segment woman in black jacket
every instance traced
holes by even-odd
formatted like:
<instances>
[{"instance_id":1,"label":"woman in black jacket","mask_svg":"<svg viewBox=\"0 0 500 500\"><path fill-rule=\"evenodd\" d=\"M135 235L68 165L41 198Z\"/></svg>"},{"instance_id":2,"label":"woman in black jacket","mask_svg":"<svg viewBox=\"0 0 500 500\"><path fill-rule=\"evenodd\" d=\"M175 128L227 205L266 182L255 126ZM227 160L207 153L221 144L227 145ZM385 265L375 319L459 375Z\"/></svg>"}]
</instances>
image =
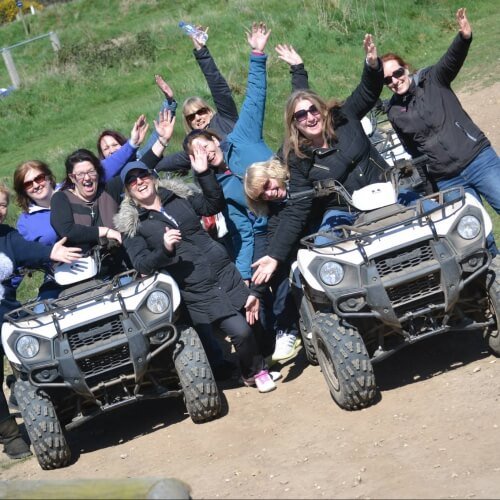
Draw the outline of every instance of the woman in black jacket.
<instances>
[{"instance_id":1,"label":"woman in black jacket","mask_svg":"<svg viewBox=\"0 0 500 500\"><path fill-rule=\"evenodd\" d=\"M200 147L196 147L190 162L203 193L187 193L185 184L170 180L169 188L159 187L151 172L140 161L129 164L122 173L126 189L126 196L115 219L116 226L124 236L124 245L134 266L140 273L147 274L163 269L169 272L178 284L185 305L195 328L205 330L215 325L230 337L239 359L245 385L256 385L260 392L268 392L276 387L267 370L267 366L258 348L255 334L250 325L255 323L258 318L259 299L251 293L221 244L211 239L200 225L200 216L211 215L223 210L225 203L222 191L212 171L208 168L207 153Z\"/></svg>"},{"instance_id":2,"label":"woman in black jacket","mask_svg":"<svg viewBox=\"0 0 500 500\"><path fill-rule=\"evenodd\" d=\"M390 101L387 114L392 125L408 152L414 157L428 155L427 168L431 179L439 190L462 185L465 190L481 201L481 194L498 214L500 211L500 160L487 138L462 107L457 97L451 88L451 82L455 79L465 60L472 40L472 30L466 15L466 9L460 8L456 14L459 31L448 50L435 65L423 69L412 74L407 63L398 54L388 53L382 57L385 83L394 94Z\"/></svg>"},{"instance_id":3,"label":"woman in black jacket","mask_svg":"<svg viewBox=\"0 0 500 500\"><path fill-rule=\"evenodd\" d=\"M290 171L289 192L294 193L311 189L315 180L336 179L350 192L372 183L384 181L387 165L364 132L360 120L375 105L383 86L383 71L372 36L367 34L363 41L366 57L361 82L344 103L335 102L329 105L315 92L308 90L298 90L292 93L286 105L285 116L285 140L281 155ZM307 197L288 202L280 213L280 220L269 243L268 254L252 264L255 270L252 280L257 284L268 282L280 262L288 262L301 235L308 225L313 230L325 229L354 222L356 214L351 213L349 207L341 203L335 195L318 200Z\"/></svg>"}]
</instances>

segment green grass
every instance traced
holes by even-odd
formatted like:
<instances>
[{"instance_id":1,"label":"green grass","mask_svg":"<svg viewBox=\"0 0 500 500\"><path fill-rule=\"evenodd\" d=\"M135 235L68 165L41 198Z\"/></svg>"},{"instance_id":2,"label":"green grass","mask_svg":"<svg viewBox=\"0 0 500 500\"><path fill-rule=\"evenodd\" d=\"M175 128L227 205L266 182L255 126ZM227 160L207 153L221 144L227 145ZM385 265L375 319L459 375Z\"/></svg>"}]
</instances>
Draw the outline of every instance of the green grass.
<instances>
[{"instance_id":1,"label":"green grass","mask_svg":"<svg viewBox=\"0 0 500 500\"><path fill-rule=\"evenodd\" d=\"M358 82L363 60L362 40L365 32L373 32L380 52L397 51L416 67L432 64L443 54L456 32L455 12L458 7L466 6L474 31L474 39L468 59L457 80L455 88L461 90L472 84L486 85L495 80L494 69L498 67L498 53L491 48L500 45L498 0L471 1L434 0L213 0L203 8L193 0L178 2L171 0L76 0L50 7L35 16L27 17L32 36L55 31L64 49L77 45L96 48L111 39L126 48L132 46L143 32L150 33L156 57L135 53L106 67L95 60L60 66L47 38L13 50L12 54L22 80L22 88L0 102L0 176L10 184L13 170L20 162L35 158L46 160L61 179L63 171L64 158L77 147L87 147L95 151L95 142L100 130L113 127L127 134L139 113L146 113L151 125L162 98L154 83L154 75L160 72L171 85L179 103L192 94L210 98L210 94L191 52L192 44L176 25L180 19L209 26L209 47L219 67L231 85L238 105L243 101L246 82L249 49L243 31L255 20L264 20L272 30L268 51L268 96L264 135L270 146L275 150L281 144L283 107L291 88L287 65L277 59L273 47L278 43L291 43L301 54L308 70L312 87L325 97L345 98ZM15 22L0 28L0 48L25 39L22 23ZM179 149L184 134L179 123L170 150ZM4 65L0 64L0 87L11 84ZM8 222L16 223L17 207L11 206Z\"/></svg>"}]
</instances>

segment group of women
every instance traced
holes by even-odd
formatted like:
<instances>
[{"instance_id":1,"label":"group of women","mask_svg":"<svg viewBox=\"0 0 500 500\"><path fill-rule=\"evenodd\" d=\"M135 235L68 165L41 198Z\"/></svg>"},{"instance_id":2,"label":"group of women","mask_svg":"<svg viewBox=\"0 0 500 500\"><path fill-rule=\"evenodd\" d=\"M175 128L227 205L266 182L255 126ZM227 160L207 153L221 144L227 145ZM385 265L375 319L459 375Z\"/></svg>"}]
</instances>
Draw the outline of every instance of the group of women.
<instances>
[{"instance_id":1,"label":"group of women","mask_svg":"<svg viewBox=\"0 0 500 500\"><path fill-rule=\"evenodd\" d=\"M116 241L119 249L104 267L103 275L111 275L130 265L144 275L165 269L178 281L187 317L200 335L213 368L220 367L219 378L225 378L235 368L223 359L222 351L213 336L214 327L230 338L238 359L242 382L265 393L275 389L279 374L268 370L273 362L293 357L299 344L296 315L289 293L288 272L302 234L320 229L332 229L341 224L352 224L357 215L335 197L314 200L307 197L292 199L287 194L307 190L315 180L335 178L350 192L369 184L385 180L388 167L364 132L360 119L375 105L385 84L394 94L387 115L408 151L415 156L428 155L430 180L440 189L459 184L476 196L483 195L495 210L500 211L499 159L488 141L460 105L450 85L463 64L473 36L464 8L457 11L459 33L439 63L414 73L399 55L392 53L379 57L372 35L366 34L363 43L365 57L360 83L345 101L327 101L310 89L302 58L291 46L277 45L278 57L290 65L293 91L285 106L285 140L275 156L265 142L263 132L267 86L265 49L270 33L265 24L256 22L246 35L251 51L246 95L239 114L229 86L205 46L193 39L195 57L208 83L216 108L197 96L187 99L181 107L186 134L183 151L161 157L174 131L176 105L171 87L158 75L155 79L167 98L155 123L155 134L138 153L148 128L142 115L134 125L129 141L116 131L107 130L98 137L98 157L88 150L79 149L66 158L66 179L58 186L49 167L41 161L27 161L17 168L13 178L17 201L22 210L17 231L5 230L44 248L44 264L51 260L70 260L89 250L101 237ZM15 459L26 455L26 451L2 394L0 398L0 432L7 454ZM223 240L208 234L206 225L212 216L223 213L230 237ZM178 179L160 180L157 172L185 170L192 168L195 184L190 186ZM40 294L41 298L55 297L59 292L48 269ZM62 243L76 246L66 249Z\"/></svg>"}]
</instances>

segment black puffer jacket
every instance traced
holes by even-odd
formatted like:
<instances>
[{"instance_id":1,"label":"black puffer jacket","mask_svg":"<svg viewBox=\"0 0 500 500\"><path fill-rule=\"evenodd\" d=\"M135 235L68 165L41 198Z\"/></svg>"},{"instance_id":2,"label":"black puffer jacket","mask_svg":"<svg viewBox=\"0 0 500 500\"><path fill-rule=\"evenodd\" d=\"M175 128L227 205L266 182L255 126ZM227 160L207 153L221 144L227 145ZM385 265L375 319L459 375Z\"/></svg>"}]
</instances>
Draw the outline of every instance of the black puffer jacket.
<instances>
[{"instance_id":1,"label":"black puffer jacket","mask_svg":"<svg viewBox=\"0 0 500 500\"><path fill-rule=\"evenodd\" d=\"M194 324L205 324L234 314L243 307L249 294L249 290L222 245L211 238L201 226L200 215L212 215L221 211L225 203L221 189L212 172L209 171L197 177L203 193L193 193L180 181L165 181L159 191L164 213L137 207L127 200L123 200L119 213L115 218L115 225L124 235L124 245L135 269L141 273L148 274L163 269L169 272L178 284L182 297ZM163 242L163 236L166 228L179 228L183 238L172 253L167 251Z\"/></svg>"},{"instance_id":2,"label":"black puffer jacket","mask_svg":"<svg viewBox=\"0 0 500 500\"><path fill-rule=\"evenodd\" d=\"M428 172L433 180L449 178L459 174L482 150L490 145L485 135L474 123L462 107L457 97L450 86L460 70L467 55L472 38L466 40L458 34L445 54L436 64L418 72L406 94L402 96L394 95L390 101L388 111L388 118L402 142L413 157L425 154L429 157Z\"/></svg>"},{"instance_id":3,"label":"black puffer jacket","mask_svg":"<svg viewBox=\"0 0 500 500\"><path fill-rule=\"evenodd\" d=\"M388 165L372 145L369 139L364 132L360 120L374 105L381 92L383 84L383 76L382 65L379 60L379 69L372 69L365 63L361 82L341 107L331 110L334 121L337 140L331 143L329 148L304 148L305 158L300 158L292 151L286 160L290 171L289 191L294 193L311 189L315 181L334 178L340 181L349 192L375 182L382 182L386 180L385 176ZM295 247L309 221L319 222L327 209L336 208L347 211L347 206L336 196L313 200L309 197L288 202L279 215L279 222L270 241L269 255L281 262L285 262Z\"/></svg>"}]
</instances>

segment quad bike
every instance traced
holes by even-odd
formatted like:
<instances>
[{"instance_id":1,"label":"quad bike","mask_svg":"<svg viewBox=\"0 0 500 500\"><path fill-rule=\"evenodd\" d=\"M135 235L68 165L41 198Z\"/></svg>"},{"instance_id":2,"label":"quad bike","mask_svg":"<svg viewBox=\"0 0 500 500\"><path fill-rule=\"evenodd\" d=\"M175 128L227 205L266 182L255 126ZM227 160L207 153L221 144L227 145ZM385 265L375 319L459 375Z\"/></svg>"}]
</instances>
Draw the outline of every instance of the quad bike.
<instances>
[{"instance_id":1,"label":"quad bike","mask_svg":"<svg viewBox=\"0 0 500 500\"><path fill-rule=\"evenodd\" d=\"M64 433L97 416L141 400L183 396L187 411L194 423L200 423L216 418L221 414L220 396L202 344L194 328L178 323L181 298L178 287L170 275L162 272L149 276L141 276L135 271L126 271L107 281L96 278L100 267L99 251L70 265L59 265L55 271L55 280L66 287L57 299L27 303L6 315L2 331L3 348L15 375L14 393L37 458L42 469L54 469L68 465L71 453Z\"/></svg>"},{"instance_id":2,"label":"quad bike","mask_svg":"<svg viewBox=\"0 0 500 500\"><path fill-rule=\"evenodd\" d=\"M500 355L500 338L497 325L500 318L500 258L492 258L485 241L492 228L490 217L479 202L460 188L451 189L418 199L414 206L404 206L397 203L395 186L400 183L397 178L387 183L373 184L353 193L352 198L337 181L325 181L315 185L313 190L295 196L319 196L336 193L361 213L353 226L340 226L329 232L316 233L304 238L291 272L292 289L300 312L300 327L307 358L311 364L320 366L334 401L344 410L358 410L373 404L378 396L373 366L405 346L445 332L481 330L493 352ZM321 235L323 243L318 243Z\"/></svg>"}]
</instances>

